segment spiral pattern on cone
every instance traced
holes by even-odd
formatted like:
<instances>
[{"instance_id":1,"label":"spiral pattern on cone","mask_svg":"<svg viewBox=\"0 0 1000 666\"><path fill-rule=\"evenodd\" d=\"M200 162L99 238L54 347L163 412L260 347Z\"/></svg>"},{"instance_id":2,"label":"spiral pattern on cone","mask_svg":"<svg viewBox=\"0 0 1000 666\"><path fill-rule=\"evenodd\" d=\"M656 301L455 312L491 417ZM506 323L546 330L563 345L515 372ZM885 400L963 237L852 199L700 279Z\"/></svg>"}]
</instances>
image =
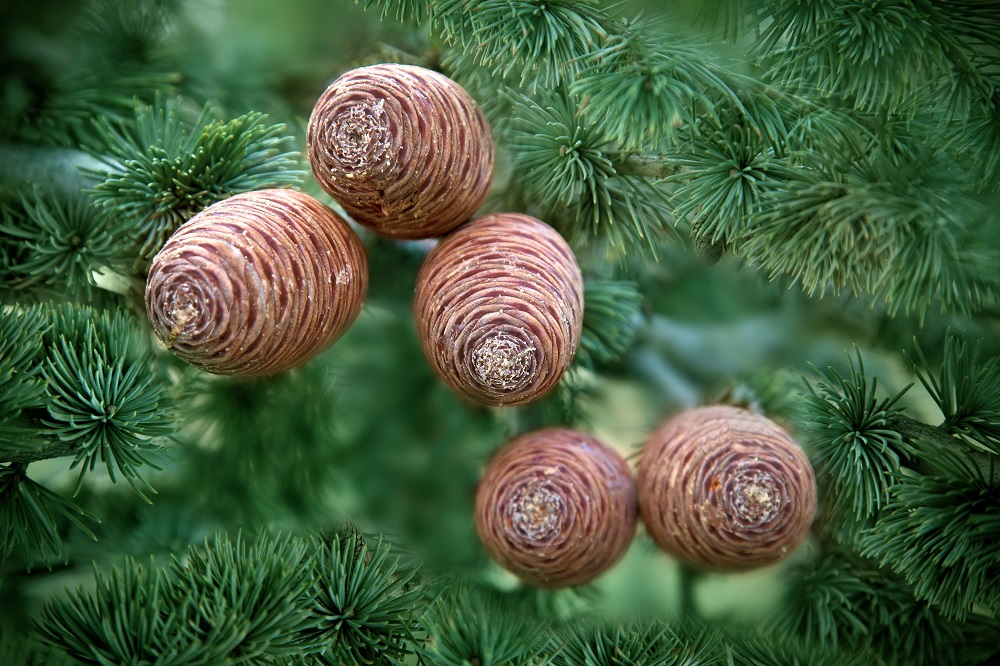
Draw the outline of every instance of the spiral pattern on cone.
<instances>
[{"instance_id":1,"label":"spiral pattern on cone","mask_svg":"<svg viewBox=\"0 0 1000 666\"><path fill-rule=\"evenodd\" d=\"M470 222L442 240L427 258L418 273L414 309L418 332L425 356L440 377L455 390L474 401L492 406L525 404L553 389L571 362L581 336L583 307L582 273L568 244L555 230L535 218L521 214L492 214Z\"/></svg>"},{"instance_id":2,"label":"spiral pattern on cone","mask_svg":"<svg viewBox=\"0 0 1000 666\"><path fill-rule=\"evenodd\" d=\"M744 570L771 564L785 558L805 538L816 512L816 488L813 470L803 450L781 427L765 417L731 406L712 406L689 410L664 423L649 439L639 462L637 484L640 513L650 535L658 545L673 556L701 568L719 570Z\"/></svg>"},{"instance_id":3,"label":"spiral pattern on cone","mask_svg":"<svg viewBox=\"0 0 1000 666\"><path fill-rule=\"evenodd\" d=\"M171 236L152 262L145 292L147 314L158 337L176 356L210 373L251 376L274 374L301 364L322 350L349 327L361 310L367 288L367 259L359 239L343 218L307 194L291 190L277 189L250 192L233 196L206 208Z\"/></svg>"},{"instance_id":4,"label":"spiral pattern on cone","mask_svg":"<svg viewBox=\"0 0 1000 666\"><path fill-rule=\"evenodd\" d=\"M635 533L637 516L635 487L628 465L619 454L590 435L572 430L554 428L532 432L512 440L501 449L488 465L477 492L475 515L478 534L489 554L501 565L531 585L552 588L585 584L613 565L624 554Z\"/></svg>"},{"instance_id":5,"label":"spiral pattern on cone","mask_svg":"<svg viewBox=\"0 0 1000 666\"><path fill-rule=\"evenodd\" d=\"M350 70L334 81L320 97L311 114L308 129L308 157L316 181L357 221L383 236L405 239L428 238L443 235L469 219L483 202L491 185L494 171L494 142L485 116L466 91L444 75L421 67L393 64L382 64Z\"/></svg>"}]
</instances>

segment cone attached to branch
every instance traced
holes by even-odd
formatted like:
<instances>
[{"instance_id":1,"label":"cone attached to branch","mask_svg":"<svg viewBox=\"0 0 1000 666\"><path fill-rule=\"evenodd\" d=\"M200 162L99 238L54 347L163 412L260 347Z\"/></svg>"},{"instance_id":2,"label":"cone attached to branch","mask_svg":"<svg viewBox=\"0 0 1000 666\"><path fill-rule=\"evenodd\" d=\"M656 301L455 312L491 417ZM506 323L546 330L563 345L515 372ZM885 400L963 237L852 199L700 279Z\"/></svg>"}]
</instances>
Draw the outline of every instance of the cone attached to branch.
<instances>
[{"instance_id":1,"label":"cone attached to branch","mask_svg":"<svg viewBox=\"0 0 1000 666\"><path fill-rule=\"evenodd\" d=\"M769 419L746 410L728 406L714 406L688 410L667 421L648 440L639 463L637 483L640 513L653 540L668 553L694 566L714 570L745 570L774 563L789 555L805 537L816 513L816 489L813 471L804 451L782 428Z\"/></svg>"},{"instance_id":2,"label":"cone attached to branch","mask_svg":"<svg viewBox=\"0 0 1000 666\"><path fill-rule=\"evenodd\" d=\"M491 461L484 473L476 497L476 527L485 548L498 563L531 585L552 588L586 584L613 565L625 552L635 533L637 516L635 489L631 473L624 459L615 451L590 435L567 429L547 429L526 434L507 443Z\"/></svg>"},{"instance_id":3,"label":"cone attached to branch","mask_svg":"<svg viewBox=\"0 0 1000 666\"><path fill-rule=\"evenodd\" d=\"M440 377L456 391L481 404L497 406L519 405L536 400L554 388L571 361L581 337L583 309L583 283L581 271L568 244L555 230L535 218L521 214L493 214L473 221L448 236L429 254L418 275L414 307L418 333L426 357Z\"/></svg>"},{"instance_id":4,"label":"cone attached to branch","mask_svg":"<svg viewBox=\"0 0 1000 666\"><path fill-rule=\"evenodd\" d=\"M350 70L332 83L313 108L308 127L308 155L315 179L355 220L383 236L404 239L428 238L443 235L469 219L484 201L494 174L494 142L485 116L465 90L444 75L421 67L393 64L382 64Z\"/></svg>"},{"instance_id":5,"label":"cone attached to branch","mask_svg":"<svg viewBox=\"0 0 1000 666\"><path fill-rule=\"evenodd\" d=\"M249 376L274 374L302 364L325 348L351 325L361 309L368 286L367 260L360 240L344 219L313 198L301 192L279 189L239 194L208 207L174 233L153 260L146 288L146 309L155 333L176 356L210 373Z\"/></svg>"}]
</instances>

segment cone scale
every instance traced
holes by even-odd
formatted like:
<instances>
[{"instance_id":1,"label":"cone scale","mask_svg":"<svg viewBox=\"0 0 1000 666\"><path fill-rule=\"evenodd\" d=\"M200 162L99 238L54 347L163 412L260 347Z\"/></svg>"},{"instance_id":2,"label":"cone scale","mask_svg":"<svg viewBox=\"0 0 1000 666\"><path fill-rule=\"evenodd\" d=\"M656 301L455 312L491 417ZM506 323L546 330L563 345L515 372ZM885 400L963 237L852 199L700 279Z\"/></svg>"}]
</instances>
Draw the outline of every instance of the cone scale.
<instances>
[{"instance_id":1,"label":"cone scale","mask_svg":"<svg viewBox=\"0 0 1000 666\"><path fill-rule=\"evenodd\" d=\"M478 403L495 406L520 405L538 399L554 388L572 360L581 335L583 308L582 274L569 246L555 230L539 220L523 214L492 214L469 223L442 240L426 259L418 275L414 307L418 333L425 356L439 376L456 391Z\"/></svg>"},{"instance_id":2,"label":"cone scale","mask_svg":"<svg viewBox=\"0 0 1000 666\"><path fill-rule=\"evenodd\" d=\"M382 64L350 70L333 82L316 102L308 124L308 157L316 182L348 212L354 220L383 236L401 239L440 237L469 219L483 202L491 185L494 171L494 144L487 120L472 98L456 82L432 70L406 65Z\"/></svg>"},{"instance_id":3,"label":"cone scale","mask_svg":"<svg viewBox=\"0 0 1000 666\"><path fill-rule=\"evenodd\" d=\"M581 585L591 581L620 559L634 536L637 516L634 482L627 464L618 453L590 435L572 430L555 428L532 432L510 441L493 458L485 471L476 496L476 528L487 552L501 565L531 585L552 588Z\"/></svg>"},{"instance_id":4,"label":"cone scale","mask_svg":"<svg viewBox=\"0 0 1000 666\"><path fill-rule=\"evenodd\" d=\"M208 207L173 234L152 262L145 292L147 314L158 338L178 357L206 371L217 374L253 376L274 374L300 365L324 349L348 328L361 310L367 288L367 259L359 239L343 218L307 194L290 190L263 190L237 195Z\"/></svg>"},{"instance_id":5,"label":"cone scale","mask_svg":"<svg viewBox=\"0 0 1000 666\"><path fill-rule=\"evenodd\" d=\"M788 556L805 538L816 512L816 489L813 470L802 448L776 423L758 414L730 406L714 406L688 410L665 422L647 441L638 466L637 485L641 517L651 537L664 551L697 568L727 571L751 569L778 562Z\"/></svg>"}]
</instances>

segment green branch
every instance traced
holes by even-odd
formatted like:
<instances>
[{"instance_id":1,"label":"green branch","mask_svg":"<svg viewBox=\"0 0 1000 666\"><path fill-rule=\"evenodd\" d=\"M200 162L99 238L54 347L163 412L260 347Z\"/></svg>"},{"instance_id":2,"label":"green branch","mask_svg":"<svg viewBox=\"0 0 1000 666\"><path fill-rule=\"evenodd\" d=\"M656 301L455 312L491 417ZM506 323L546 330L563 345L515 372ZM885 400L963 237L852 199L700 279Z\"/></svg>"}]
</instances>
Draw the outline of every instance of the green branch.
<instances>
[{"instance_id":1,"label":"green branch","mask_svg":"<svg viewBox=\"0 0 1000 666\"><path fill-rule=\"evenodd\" d=\"M858 663L901 664L913 665L940 663L934 655L953 654L966 639L961 625L951 622L934 608L914 598L912 588L901 579L877 567L876 563L841 545L827 544L818 556L790 567L783 600L772 622L776 636L798 636L806 639L814 652L820 652L819 648L850 652L862 651L864 658ZM810 658L800 663L822 663L811 653ZM754 663L788 663L770 661Z\"/></svg>"},{"instance_id":2,"label":"green branch","mask_svg":"<svg viewBox=\"0 0 1000 666\"><path fill-rule=\"evenodd\" d=\"M896 413L886 418L886 427L896 431L907 441L916 445L918 453L902 464L924 476L939 473L932 463L935 455L953 456L960 451L968 457L985 479L991 480L993 485L1000 486L1000 457L984 451L977 450L965 445L963 441L951 435L941 427L926 424L900 413ZM929 445L930 449L920 446L920 444ZM925 450L929 455L920 456Z\"/></svg>"},{"instance_id":3,"label":"green branch","mask_svg":"<svg viewBox=\"0 0 1000 666\"><path fill-rule=\"evenodd\" d=\"M90 190L94 204L108 211L121 223L130 239L139 245L140 268L155 255L166 239L182 224L211 204L238 193L267 188L295 186L301 181L299 154L293 150L284 123L272 124L264 113L251 112L227 121L216 119L212 106L206 105L194 122L186 122L181 101L172 99L149 106L136 106L132 121L115 123L103 118L96 121L106 141L93 156L101 162L90 174L102 180Z\"/></svg>"},{"instance_id":4,"label":"green branch","mask_svg":"<svg viewBox=\"0 0 1000 666\"><path fill-rule=\"evenodd\" d=\"M503 95L510 100L514 118L505 132L505 142L512 152L516 168L516 187L539 206L541 216L569 237L571 243L604 242L615 248L654 253L661 240L673 234L665 190L651 179L620 173L614 159L620 148L597 127L580 117L581 100L574 96L540 92L533 98L508 90ZM638 167L641 158L624 160L626 164Z\"/></svg>"},{"instance_id":5,"label":"green branch","mask_svg":"<svg viewBox=\"0 0 1000 666\"><path fill-rule=\"evenodd\" d=\"M367 544L359 535L321 539L260 534L253 538L216 536L173 557L168 567L141 564L130 558L107 574L95 573L95 585L47 602L35 627L40 640L85 663L187 664L194 666L258 663L306 663L324 665L351 663L401 663L412 650L412 608L419 603L422 592L412 580L416 570L400 564L386 543Z\"/></svg>"},{"instance_id":6,"label":"green branch","mask_svg":"<svg viewBox=\"0 0 1000 666\"><path fill-rule=\"evenodd\" d=\"M662 179L680 172L681 167L677 159L668 155L650 154L639 152L621 153L613 163L616 172L620 175Z\"/></svg>"},{"instance_id":7,"label":"green branch","mask_svg":"<svg viewBox=\"0 0 1000 666\"><path fill-rule=\"evenodd\" d=\"M13 553L18 552L29 570L39 559L49 567L56 561L65 561L66 555L60 534L59 518L65 518L78 527L91 538L97 539L90 528L90 522L100 522L92 514L39 484L27 476L25 463L0 463L0 564L4 563ZM22 663L14 661L6 661L0 658L3 663Z\"/></svg>"},{"instance_id":8,"label":"green branch","mask_svg":"<svg viewBox=\"0 0 1000 666\"><path fill-rule=\"evenodd\" d=\"M924 442L943 449L954 446L958 441L940 428L923 423L905 415L897 413L887 419L886 425L900 433L903 437L912 442Z\"/></svg>"},{"instance_id":9,"label":"green branch","mask_svg":"<svg viewBox=\"0 0 1000 666\"><path fill-rule=\"evenodd\" d=\"M888 500L888 489L903 463L911 459L915 453L911 444L886 423L901 410L896 405L909 387L890 397L878 399L877 379L866 377L862 358L859 351L855 360L848 357L849 373L845 377L831 367L826 374L815 367L818 378L815 387L810 385L802 398L805 420L803 433L809 442L820 487L824 494L827 512L838 518L833 524L842 525L849 531L856 530L875 519Z\"/></svg>"},{"instance_id":10,"label":"green branch","mask_svg":"<svg viewBox=\"0 0 1000 666\"><path fill-rule=\"evenodd\" d=\"M53 294L87 302L99 302L108 295L99 293L95 273L99 271L107 272L126 268L131 261L129 247L121 240L128 233L113 222L113 216L104 215L91 205L81 189L85 180L81 178L75 191L60 192L31 185L24 187L17 198L0 211L0 230L18 249L6 266L10 286L24 294L17 294L14 298L30 300L26 291L48 295ZM69 179L62 187L70 188L71 183Z\"/></svg>"},{"instance_id":11,"label":"green branch","mask_svg":"<svg viewBox=\"0 0 1000 666\"><path fill-rule=\"evenodd\" d=\"M121 311L99 313L94 308L69 304L0 313L0 412L0 459L23 464L73 454L71 468L80 467L77 490L87 473L103 462L113 483L120 474L142 496L150 488L139 473L144 466L157 467L153 461L162 452L161 439L173 437L176 428L170 386L152 364L147 332L129 315Z\"/></svg>"},{"instance_id":12,"label":"green branch","mask_svg":"<svg viewBox=\"0 0 1000 666\"><path fill-rule=\"evenodd\" d=\"M0 452L0 462L26 465L38 461L73 455L78 453L80 446L78 442L69 442L51 438L42 447L18 450L8 450Z\"/></svg>"},{"instance_id":13,"label":"green branch","mask_svg":"<svg viewBox=\"0 0 1000 666\"><path fill-rule=\"evenodd\" d=\"M925 476L901 476L890 488L890 500L875 526L864 534L859 543L861 556L875 558L905 578L917 599L924 600L946 617L963 622L984 611L987 616L1000 610L1000 588L996 587L994 573L1000 566L1000 552L993 546L1000 538L1000 486L957 464L954 469L944 469Z\"/></svg>"}]
</instances>

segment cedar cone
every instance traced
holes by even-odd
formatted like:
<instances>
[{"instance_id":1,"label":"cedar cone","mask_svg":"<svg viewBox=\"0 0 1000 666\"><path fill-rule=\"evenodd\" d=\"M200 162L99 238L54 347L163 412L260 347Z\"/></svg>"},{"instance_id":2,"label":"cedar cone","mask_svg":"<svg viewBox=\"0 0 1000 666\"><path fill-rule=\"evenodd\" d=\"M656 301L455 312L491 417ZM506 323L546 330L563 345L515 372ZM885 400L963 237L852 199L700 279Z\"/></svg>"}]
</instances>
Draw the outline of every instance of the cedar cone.
<instances>
[{"instance_id":1,"label":"cedar cone","mask_svg":"<svg viewBox=\"0 0 1000 666\"><path fill-rule=\"evenodd\" d=\"M456 83L442 74L412 65L382 64L350 70L332 83L315 104L308 126L308 156L315 179L355 220L383 236L407 240L441 236L469 219L485 200L494 174L494 144L487 120L472 98Z\"/></svg>"},{"instance_id":2,"label":"cedar cone","mask_svg":"<svg viewBox=\"0 0 1000 666\"><path fill-rule=\"evenodd\" d=\"M637 487L641 517L654 541L668 553L696 567L718 570L743 570L767 565L783 559L804 539L816 513L816 489L813 471L803 450L781 427L765 417L731 406L712 406L689 410L664 423L648 440L638 466Z\"/></svg>"},{"instance_id":3,"label":"cedar cone","mask_svg":"<svg viewBox=\"0 0 1000 666\"><path fill-rule=\"evenodd\" d=\"M478 534L489 554L500 564L531 585L552 588L585 584L609 568L624 554L635 533L637 516L635 488L629 467L619 454L590 435L571 430L554 428L525 434L511 441L501 449L488 465L477 492L475 515Z\"/></svg>"},{"instance_id":4,"label":"cedar cone","mask_svg":"<svg viewBox=\"0 0 1000 666\"><path fill-rule=\"evenodd\" d=\"M583 305L582 275L569 245L555 230L535 218L521 214L490 214L464 226L442 240L428 256L418 273L414 306L415 319L424 354L439 376L453 389L476 402L492 406L525 404L539 398L554 388L571 361L581 336Z\"/></svg>"},{"instance_id":5,"label":"cedar cone","mask_svg":"<svg viewBox=\"0 0 1000 666\"><path fill-rule=\"evenodd\" d=\"M360 312L367 289L367 259L359 239L343 218L307 194L291 190L273 189L239 194L209 206L171 236L152 262L145 292L147 313L157 336L180 358L210 373L253 376L274 374L306 362L344 332Z\"/></svg>"}]
</instances>

